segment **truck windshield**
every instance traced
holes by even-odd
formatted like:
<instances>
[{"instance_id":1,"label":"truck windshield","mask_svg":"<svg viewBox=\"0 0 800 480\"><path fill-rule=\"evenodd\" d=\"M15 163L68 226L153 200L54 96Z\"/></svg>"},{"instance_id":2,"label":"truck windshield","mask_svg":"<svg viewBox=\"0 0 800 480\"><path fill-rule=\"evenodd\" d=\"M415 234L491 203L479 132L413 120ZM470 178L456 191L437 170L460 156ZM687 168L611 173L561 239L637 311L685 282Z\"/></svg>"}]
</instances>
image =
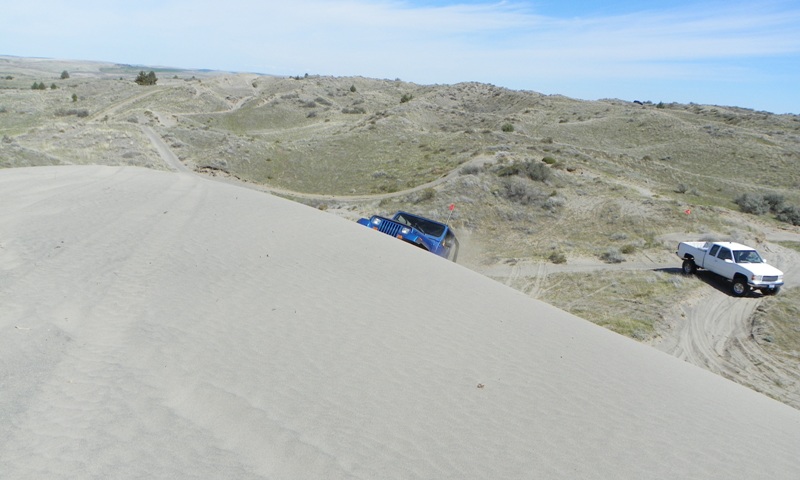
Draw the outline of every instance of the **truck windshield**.
<instances>
[{"instance_id":1,"label":"truck windshield","mask_svg":"<svg viewBox=\"0 0 800 480\"><path fill-rule=\"evenodd\" d=\"M739 251L734 251L735 259L736 263L763 263L761 258L757 251L753 250L743 250Z\"/></svg>"}]
</instances>

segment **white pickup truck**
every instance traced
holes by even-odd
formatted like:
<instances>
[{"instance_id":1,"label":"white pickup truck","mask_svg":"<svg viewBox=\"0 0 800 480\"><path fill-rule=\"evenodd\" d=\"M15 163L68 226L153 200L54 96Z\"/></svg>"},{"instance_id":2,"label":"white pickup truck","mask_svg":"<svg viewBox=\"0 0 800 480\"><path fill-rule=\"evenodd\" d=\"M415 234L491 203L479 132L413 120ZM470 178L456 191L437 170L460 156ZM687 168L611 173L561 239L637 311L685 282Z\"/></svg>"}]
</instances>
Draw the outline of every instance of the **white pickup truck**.
<instances>
[{"instance_id":1,"label":"white pickup truck","mask_svg":"<svg viewBox=\"0 0 800 480\"><path fill-rule=\"evenodd\" d=\"M734 242L682 242L678 244L677 256L683 260L682 270L686 274L692 274L699 268L703 268L732 281L732 293L737 296L743 296L752 289L760 290L764 295L775 295L783 284L783 272L772 266L768 265L755 249Z\"/></svg>"}]
</instances>

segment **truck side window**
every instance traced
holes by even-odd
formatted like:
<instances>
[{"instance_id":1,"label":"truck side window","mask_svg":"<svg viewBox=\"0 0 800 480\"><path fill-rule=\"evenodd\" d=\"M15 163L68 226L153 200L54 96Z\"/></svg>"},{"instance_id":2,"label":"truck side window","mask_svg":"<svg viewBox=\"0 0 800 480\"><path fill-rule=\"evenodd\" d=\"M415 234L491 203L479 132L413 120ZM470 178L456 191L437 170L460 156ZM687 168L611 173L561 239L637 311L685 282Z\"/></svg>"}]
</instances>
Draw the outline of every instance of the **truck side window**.
<instances>
[{"instance_id":1,"label":"truck side window","mask_svg":"<svg viewBox=\"0 0 800 480\"><path fill-rule=\"evenodd\" d=\"M709 253L711 256L716 256L716 254L720 247L719 245L713 245L710 250Z\"/></svg>"},{"instance_id":2,"label":"truck side window","mask_svg":"<svg viewBox=\"0 0 800 480\"><path fill-rule=\"evenodd\" d=\"M718 258L722 260L728 260L728 259L732 260L732 255L730 250L726 248L722 248L720 252Z\"/></svg>"}]
</instances>

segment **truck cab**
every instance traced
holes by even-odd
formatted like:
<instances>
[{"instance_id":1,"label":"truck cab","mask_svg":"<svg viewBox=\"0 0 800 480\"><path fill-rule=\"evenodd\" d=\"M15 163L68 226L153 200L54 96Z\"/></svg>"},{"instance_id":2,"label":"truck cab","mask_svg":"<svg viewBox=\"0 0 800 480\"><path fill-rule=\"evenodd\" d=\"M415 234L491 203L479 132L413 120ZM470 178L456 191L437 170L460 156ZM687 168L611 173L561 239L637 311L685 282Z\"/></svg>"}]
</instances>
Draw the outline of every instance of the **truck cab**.
<instances>
[{"instance_id":1,"label":"truck cab","mask_svg":"<svg viewBox=\"0 0 800 480\"><path fill-rule=\"evenodd\" d=\"M736 266L734 262L733 250L719 244L713 244L703 259L703 267L727 278L733 278L736 272Z\"/></svg>"}]
</instances>

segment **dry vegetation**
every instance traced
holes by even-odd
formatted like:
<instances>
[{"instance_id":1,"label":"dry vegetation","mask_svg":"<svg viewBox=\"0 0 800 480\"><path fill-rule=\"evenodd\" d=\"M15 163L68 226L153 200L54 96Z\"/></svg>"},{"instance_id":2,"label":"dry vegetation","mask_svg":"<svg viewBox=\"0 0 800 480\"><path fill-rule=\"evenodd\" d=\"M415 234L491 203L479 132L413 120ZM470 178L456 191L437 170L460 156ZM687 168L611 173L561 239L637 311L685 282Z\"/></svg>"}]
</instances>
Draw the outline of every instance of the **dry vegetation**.
<instances>
[{"instance_id":1,"label":"dry vegetation","mask_svg":"<svg viewBox=\"0 0 800 480\"><path fill-rule=\"evenodd\" d=\"M595 323L627 336L643 341L651 339L656 332L658 326L665 321L664 313L699 286L691 279L687 279L676 272L652 271L598 271L585 274L572 274L564 273L552 274L548 279L548 288L539 296L542 300L561 307L583 318L591 318ZM603 309L598 309L598 304L603 305Z\"/></svg>"},{"instance_id":2,"label":"dry vegetation","mask_svg":"<svg viewBox=\"0 0 800 480\"><path fill-rule=\"evenodd\" d=\"M800 116L774 114L733 107L607 100L583 101L475 83L426 86L395 80L314 76L289 77L157 69L158 85L141 87L133 82L141 67L85 62L67 62L0 57L0 167L93 163L168 168L141 129L151 126L185 165L200 172L222 174L292 192L294 199L350 217L408 209L442 220L450 203L457 205L452 221L462 237L464 263L477 271L514 259L566 265L589 258L598 263L678 264L673 255L676 237L731 239L762 246L766 230L798 231L797 226L777 221L771 213L758 216L741 213L734 200L745 193L778 195L789 205L800 205ZM619 332L645 341L657 334L671 306L699 286L665 270L572 272L553 272L533 295ZM787 288L785 294L765 301L757 320L775 348L796 356L799 337L797 288ZM511 286L530 293L530 279L516 279ZM53 83L57 88L32 90L33 82ZM66 69L69 79L58 78Z\"/></svg>"}]
</instances>

